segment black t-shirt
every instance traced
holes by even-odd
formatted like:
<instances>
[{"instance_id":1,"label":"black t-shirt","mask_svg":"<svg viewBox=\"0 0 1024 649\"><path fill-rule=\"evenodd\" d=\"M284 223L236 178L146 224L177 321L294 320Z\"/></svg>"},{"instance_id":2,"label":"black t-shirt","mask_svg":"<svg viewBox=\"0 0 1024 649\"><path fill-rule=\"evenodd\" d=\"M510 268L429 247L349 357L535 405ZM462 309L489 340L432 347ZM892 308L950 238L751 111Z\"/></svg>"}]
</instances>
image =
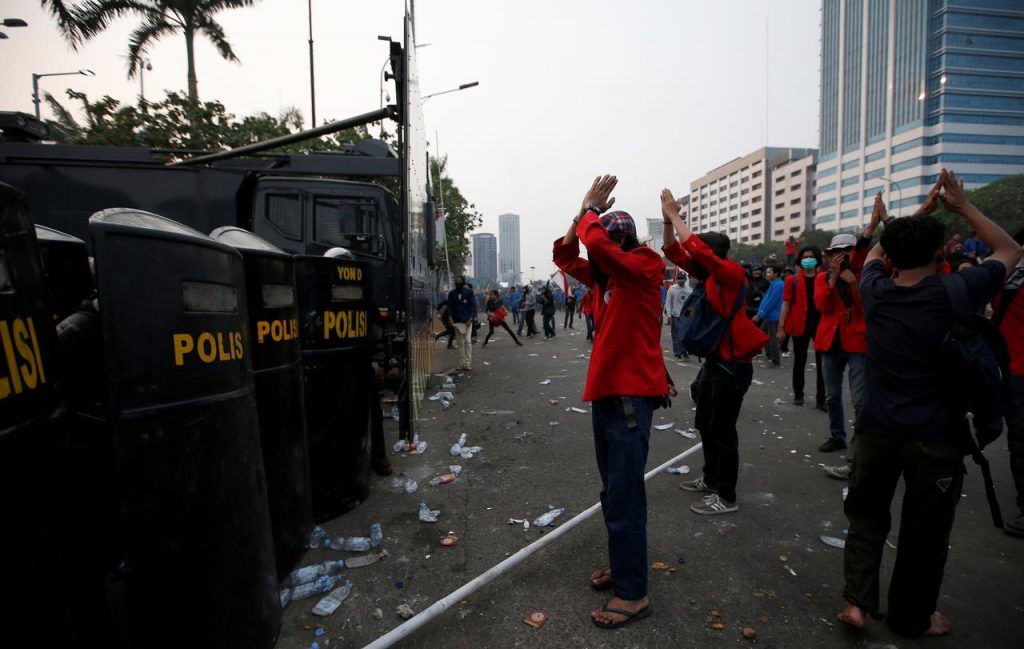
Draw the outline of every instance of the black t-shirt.
<instances>
[{"instance_id":1,"label":"black t-shirt","mask_svg":"<svg viewBox=\"0 0 1024 649\"><path fill-rule=\"evenodd\" d=\"M913 287L896 286L881 260L873 260L863 268L860 293L864 309L868 344L864 403L856 422L856 430L927 441L946 441L953 435L951 416L946 406L947 398L941 379L939 360L942 341L952 325L954 313L939 275L927 277ZM996 260L959 272L966 282L972 308L980 309L992 300L1005 280L1005 266Z\"/></svg>"},{"instance_id":2,"label":"black t-shirt","mask_svg":"<svg viewBox=\"0 0 1024 649\"><path fill-rule=\"evenodd\" d=\"M817 325L820 320L820 313L816 307L814 298L815 292L815 286L817 275L809 276L801 274L804 278L808 305L807 310L805 335L815 336Z\"/></svg>"}]
</instances>

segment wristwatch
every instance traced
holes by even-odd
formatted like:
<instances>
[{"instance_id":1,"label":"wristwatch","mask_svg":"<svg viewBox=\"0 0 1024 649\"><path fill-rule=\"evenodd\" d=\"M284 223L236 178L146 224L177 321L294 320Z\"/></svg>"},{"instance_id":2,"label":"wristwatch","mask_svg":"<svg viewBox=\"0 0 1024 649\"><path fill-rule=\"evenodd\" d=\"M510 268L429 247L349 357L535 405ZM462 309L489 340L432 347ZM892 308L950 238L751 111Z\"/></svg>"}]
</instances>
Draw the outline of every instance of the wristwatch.
<instances>
[{"instance_id":1,"label":"wristwatch","mask_svg":"<svg viewBox=\"0 0 1024 649\"><path fill-rule=\"evenodd\" d=\"M602 209L594 203L588 205L581 211L580 215L581 217L589 211L594 211L597 215L601 215Z\"/></svg>"}]
</instances>

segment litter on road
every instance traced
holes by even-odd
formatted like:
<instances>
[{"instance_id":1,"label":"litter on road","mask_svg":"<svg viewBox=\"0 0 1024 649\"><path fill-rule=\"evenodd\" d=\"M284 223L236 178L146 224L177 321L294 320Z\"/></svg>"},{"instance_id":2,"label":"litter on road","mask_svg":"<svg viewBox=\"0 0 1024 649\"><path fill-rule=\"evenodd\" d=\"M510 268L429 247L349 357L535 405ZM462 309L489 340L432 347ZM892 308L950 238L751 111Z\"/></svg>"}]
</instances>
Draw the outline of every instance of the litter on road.
<instances>
[{"instance_id":1,"label":"litter on road","mask_svg":"<svg viewBox=\"0 0 1024 649\"><path fill-rule=\"evenodd\" d=\"M667 430L673 427L674 426L674 422L670 422L670 423L655 425L652 427L658 430Z\"/></svg>"}]
</instances>

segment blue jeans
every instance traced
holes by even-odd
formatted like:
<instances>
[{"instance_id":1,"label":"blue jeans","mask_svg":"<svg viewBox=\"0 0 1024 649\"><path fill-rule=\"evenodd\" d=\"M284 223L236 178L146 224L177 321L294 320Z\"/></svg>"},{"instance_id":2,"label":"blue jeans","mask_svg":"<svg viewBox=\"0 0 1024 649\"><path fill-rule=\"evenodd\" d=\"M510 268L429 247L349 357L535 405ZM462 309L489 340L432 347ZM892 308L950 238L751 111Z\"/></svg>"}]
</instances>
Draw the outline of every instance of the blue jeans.
<instances>
[{"instance_id":1,"label":"blue jeans","mask_svg":"<svg viewBox=\"0 0 1024 649\"><path fill-rule=\"evenodd\" d=\"M865 378L866 354L845 352L840 349L835 349L823 353L824 372L830 433L833 438L845 441L846 437L842 392L844 371L849 367L849 380L852 402L856 419L860 412L863 401Z\"/></svg>"},{"instance_id":2,"label":"blue jeans","mask_svg":"<svg viewBox=\"0 0 1024 649\"><path fill-rule=\"evenodd\" d=\"M682 326L683 320L681 317L671 316L671 336L674 356L680 356L687 353L682 338Z\"/></svg>"},{"instance_id":3,"label":"blue jeans","mask_svg":"<svg viewBox=\"0 0 1024 649\"><path fill-rule=\"evenodd\" d=\"M635 427L628 427L622 397L604 397L592 402L592 417L596 458L602 484L600 499L608 536L609 561L614 581L614 592L617 597L628 600L636 600L648 595L648 560L646 534L647 510L644 475L648 454L651 422L658 400L652 397L628 397L636 418Z\"/></svg>"},{"instance_id":4,"label":"blue jeans","mask_svg":"<svg viewBox=\"0 0 1024 649\"><path fill-rule=\"evenodd\" d=\"M587 330L587 341L593 341L594 326L593 315L586 315L585 319Z\"/></svg>"}]
</instances>

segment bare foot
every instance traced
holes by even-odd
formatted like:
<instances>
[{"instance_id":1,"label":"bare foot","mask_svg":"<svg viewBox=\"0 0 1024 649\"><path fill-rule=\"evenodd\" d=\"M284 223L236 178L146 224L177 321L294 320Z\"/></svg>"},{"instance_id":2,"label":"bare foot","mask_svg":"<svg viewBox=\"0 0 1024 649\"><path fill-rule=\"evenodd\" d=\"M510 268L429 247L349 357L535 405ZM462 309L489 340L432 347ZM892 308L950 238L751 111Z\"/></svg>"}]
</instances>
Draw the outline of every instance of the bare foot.
<instances>
[{"instance_id":1,"label":"bare foot","mask_svg":"<svg viewBox=\"0 0 1024 649\"><path fill-rule=\"evenodd\" d=\"M951 631L951 625L950 621L937 611L931 615L931 626L925 631L923 635L932 636L940 636L949 634Z\"/></svg>"},{"instance_id":2,"label":"bare foot","mask_svg":"<svg viewBox=\"0 0 1024 649\"><path fill-rule=\"evenodd\" d=\"M600 589L612 585L611 569L609 568L595 570L590 577L591 588Z\"/></svg>"},{"instance_id":3,"label":"bare foot","mask_svg":"<svg viewBox=\"0 0 1024 649\"><path fill-rule=\"evenodd\" d=\"M612 598L606 605L607 608L612 608L635 612L645 609L649 603L649 598L646 596L638 600L626 600L616 597ZM610 624L620 623L626 620L627 616L617 613L607 611L600 608L592 612L592 617L595 621Z\"/></svg>"},{"instance_id":4,"label":"bare foot","mask_svg":"<svg viewBox=\"0 0 1024 649\"><path fill-rule=\"evenodd\" d=\"M843 610L836 615L836 619L841 622L855 628L863 628L866 622L866 618L864 612L857 606L851 603L847 602Z\"/></svg>"}]
</instances>

